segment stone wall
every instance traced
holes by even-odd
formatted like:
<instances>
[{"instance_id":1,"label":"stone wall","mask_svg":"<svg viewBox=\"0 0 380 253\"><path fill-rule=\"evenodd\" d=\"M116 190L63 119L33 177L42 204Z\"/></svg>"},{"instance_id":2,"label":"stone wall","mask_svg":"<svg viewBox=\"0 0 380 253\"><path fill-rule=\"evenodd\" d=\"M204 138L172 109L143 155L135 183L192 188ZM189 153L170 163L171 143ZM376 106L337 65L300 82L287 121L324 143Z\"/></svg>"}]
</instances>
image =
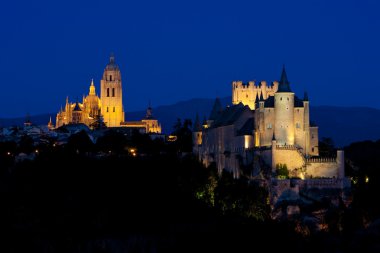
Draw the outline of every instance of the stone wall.
<instances>
[{"instance_id":1,"label":"stone wall","mask_svg":"<svg viewBox=\"0 0 380 253\"><path fill-rule=\"evenodd\" d=\"M299 150L293 146L277 146L274 150L275 154L274 155L274 167L278 164L286 164L288 169L291 170L303 167L304 165L304 158L302 154L301 154Z\"/></svg>"},{"instance_id":2,"label":"stone wall","mask_svg":"<svg viewBox=\"0 0 380 253\"><path fill-rule=\"evenodd\" d=\"M328 177L332 178L334 177L338 177L338 171L339 167L338 163L337 163L334 158L334 161L324 161L326 162L320 161L314 161L316 162L307 163L306 176L319 177ZM320 160L324 160L322 159L317 159Z\"/></svg>"}]
</instances>

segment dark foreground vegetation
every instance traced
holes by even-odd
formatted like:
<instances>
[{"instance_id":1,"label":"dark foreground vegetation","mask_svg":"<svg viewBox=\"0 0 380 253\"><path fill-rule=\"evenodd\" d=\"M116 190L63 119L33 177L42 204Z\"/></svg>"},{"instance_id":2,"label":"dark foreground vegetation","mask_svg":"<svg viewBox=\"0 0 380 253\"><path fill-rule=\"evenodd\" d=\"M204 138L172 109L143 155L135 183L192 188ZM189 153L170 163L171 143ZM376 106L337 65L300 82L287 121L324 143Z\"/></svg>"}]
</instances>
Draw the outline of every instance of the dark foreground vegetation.
<instances>
[{"instance_id":1,"label":"dark foreground vegetation","mask_svg":"<svg viewBox=\"0 0 380 253\"><path fill-rule=\"evenodd\" d=\"M277 250L297 252L348 252L366 251L378 252L379 231L375 220L380 217L378 208L379 178L379 165L367 161L379 162L380 143L365 142L352 145L346 149L350 164L349 172L357 182L354 186L354 199L352 207L330 214L331 229L325 232L302 234L296 221L274 222L269 217L268 194L266 189L244 179L234 180L229 173L218 175L214 167L205 168L190 155L177 152L189 149L184 142L168 143L161 140L151 140L145 135L135 134L131 139L112 131L93 144L84 132L72 136L65 147L54 146L54 141L34 148L26 139L22 144L0 143L0 197L1 201L0 216L1 243L0 252L177 252L253 252L263 250L270 252ZM7 154L8 150L16 151L21 148L26 152L34 152L38 148L38 154L34 160L15 163L13 157ZM360 155L364 148L369 148L364 157Z\"/></svg>"}]
</instances>

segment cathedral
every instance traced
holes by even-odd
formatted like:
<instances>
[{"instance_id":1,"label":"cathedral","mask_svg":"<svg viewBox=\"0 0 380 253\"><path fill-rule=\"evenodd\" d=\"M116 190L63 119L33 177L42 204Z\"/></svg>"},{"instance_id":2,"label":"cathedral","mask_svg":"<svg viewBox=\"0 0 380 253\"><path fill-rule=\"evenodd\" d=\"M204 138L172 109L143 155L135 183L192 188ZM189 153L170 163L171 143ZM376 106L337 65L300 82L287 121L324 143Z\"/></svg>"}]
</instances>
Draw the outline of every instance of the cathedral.
<instances>
[{"instance_id":1,"label":"cathedral","mask_svg":"<svg viewBox=\"0 0 380 253\"><path fill-rule=\"evenodd\" d=\"M64 108L61 108L56 117L56 128L69 124L76 124L83 123L91 128L100 121L104 122L105 126L110 127L123 127L136 128L145 133L161 133L161 126L156 118L154 118L152 114L152 107L148 106L146 117L140 121L125 121L124 110L122 96L122 84L121 73L119 67L115 62L115 57L111 55L110 59L104 70L102 78L100 82L100 98L96 93L94 82L92 79L89 89L89 93L87 96L83 96L82 102L77 101L71 104L66 97L66 103Z\"/></svg>"},{"instance_id":2,"label":"cathedral","mask_svg":"<svg viewBox=\"0 0 380 253\"><path fill-rule=\"evenodd\" d=\"M270 85L263 81L256 85L252 80L245 84L240 81L232 81L232 105L223 109L219 100L216 100L209 118L201 125L198 118L194 124L193 137L194 142L193 151L206 166L215 163L219 171L227 170L233 173L234 177L239 177L243 170L249 166L254 167L258 160L262 161L275 172L279 166L287 166L292 176L303 178L319 177L344 178L344 156L343 151L338 150L336 158L327 158L319 157L318 142L318 127L310 122L309 98L305 92L303 99L296 96L290 86L284 67L279 81L275 81Z\"/></svg>"}]
</instances>

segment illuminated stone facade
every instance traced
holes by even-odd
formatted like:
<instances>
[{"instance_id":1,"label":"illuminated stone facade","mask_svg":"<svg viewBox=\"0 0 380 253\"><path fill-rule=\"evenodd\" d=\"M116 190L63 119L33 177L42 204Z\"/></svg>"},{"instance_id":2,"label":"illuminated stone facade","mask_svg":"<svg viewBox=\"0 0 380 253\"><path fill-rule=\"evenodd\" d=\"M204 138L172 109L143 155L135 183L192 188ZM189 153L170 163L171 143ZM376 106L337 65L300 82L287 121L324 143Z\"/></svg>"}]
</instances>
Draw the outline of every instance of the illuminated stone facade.
<instances>
[{"instance_id":1,"label":"illuminated stone facade","mask_svg":"<svg viewBox=\"0 0 380 253\"><path fill-rule=\"evenodd\" d=\"M201 128L197 122L193 132L194 146L193 151L206 166L214 162L219 171L225 169L231 171L237 178L247 166L254 170L255 166L261 161L274 170L281 164L285 164L293 176L304 178L309 177L344 177L344 156L343 151L338 151L337 158L328 159L319 157L318 142L318 127L310 124L309 107L309 100L306 92L303 99L299 98L291 91L285 68L283 68L280 81L274 81L270 87L263 80L258 87L252 81L245 85L240 82L232 82L232 106L222 109L220 101L216 100L210 116L206 122Z\"/></svg>"},{"instance_id":2,"label":"illuminated stone facade","mask_svg":"<svg viewBox=\"0 0 380 253\"><path fill-rule=\"evenodd\" d=\"M66 98L66 106L57 113L56 120L56 128L68 124L72 124L83 123L90 127L92 127L96 121L102 120L107 127L127 127L140 128L141 132L161 134L161 126L156 118L154 120L152 113L152 108L149 106L146 117L140 121L135 121L125 122L122 95L122 84L121 73L113 55L111 55L109 63L105 67L102 78L100 82L100 99L96 94L95 86L92 79L88 95L82 99L82 102L76 101L74 104L69 102L68 98Z\"/></svg>"}]
</instances>

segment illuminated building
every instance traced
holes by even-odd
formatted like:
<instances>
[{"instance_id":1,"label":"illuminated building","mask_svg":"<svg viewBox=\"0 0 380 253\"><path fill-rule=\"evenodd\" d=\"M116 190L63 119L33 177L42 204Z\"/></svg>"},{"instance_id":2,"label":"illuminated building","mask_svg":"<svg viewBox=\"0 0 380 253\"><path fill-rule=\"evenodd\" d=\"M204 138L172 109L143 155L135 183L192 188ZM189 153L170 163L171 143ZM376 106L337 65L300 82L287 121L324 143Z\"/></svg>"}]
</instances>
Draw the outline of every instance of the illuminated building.
<instances>
[{"instance_id":1,"label":"illuminated building","mask_svg":"<svg viewBox=\"0 0 380 253\"><path fill-rule=\"evenodd\" d=\"M56 120L56 128L65 125L83 123L90 127L91 127L98 121L103 121L107 127L123 127L136 128L146 133L161 133L161 126L156 118L154 118L152 114L152 107L148 106L146 117L140 121L125 121L122 94L122 84L121 73L119 67L115 62L115 57L111 55L110 59L104 70L102 78L100 82L100 98L97 96L93 79L91 82L89 89L89 94L85 97L83 97L82 102L77 101L74 103L70 103L67 97L64 109L63 108L57 113ZM51 120L48 127L52 129L51 124Z\"/></svg>"},{"instance_id":2,"label":"illuminated building","mask_svg":"<svg viewBox=\"0 0 380 253\"><path fill-rule=\"evenodd\" d=\"M254 81L244 85L241 81L232 82L232 105L223 109L219 100L216 99L214 106L205 126L201 127L198 120L193 131L194 146L193 151L206 166L215 163L220 173L224 169L233 173L234 177L239 177L245 167L250 166L252 170L261 162L271 167L274 172L277 166L286 165L292 176L303 178L308 177L329 177L344 178L344 151L338 151L336 158L319 158L318 141L318 127L310 123L309 100L306 92L303 99L297 97L290 87L285 68L283 68L280 81L274 81L270 87L264 80L256 87Z\"/></svg>"}]
</instances>

